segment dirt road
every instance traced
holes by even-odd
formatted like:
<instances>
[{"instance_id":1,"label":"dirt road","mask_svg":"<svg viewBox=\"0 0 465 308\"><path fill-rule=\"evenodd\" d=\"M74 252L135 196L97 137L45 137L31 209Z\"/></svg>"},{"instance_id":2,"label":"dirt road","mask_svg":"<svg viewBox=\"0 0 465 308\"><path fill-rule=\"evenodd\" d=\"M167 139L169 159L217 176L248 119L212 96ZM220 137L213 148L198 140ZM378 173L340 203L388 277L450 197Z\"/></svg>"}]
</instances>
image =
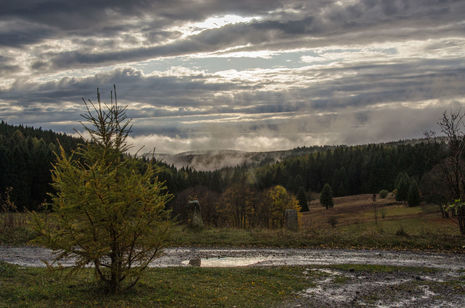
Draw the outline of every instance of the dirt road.
<instances>
[{"instance_id":1,"label":"dirt road","mask_svg":"<svg viewBox=\"0 0 465 308\"><path fill-rule=\"evenodd\" d=\"M465 254L449 254L418 252L359 250L295 249L265 249L207 248L170 248L164 250L164 255L152 263L152 267L183 266L189 266L189 261L193 259L201 259L201 266L220 267L249 266L307 265L357 264L367 264L428 267L452 270L465 270ZM52 253L49 249L34 247L0 247L0 260L7 262L24 266L44 266L43 260L51 261ZM69 260L62 265L71 265L73 260Z\"/></svg>"}]
</instances>

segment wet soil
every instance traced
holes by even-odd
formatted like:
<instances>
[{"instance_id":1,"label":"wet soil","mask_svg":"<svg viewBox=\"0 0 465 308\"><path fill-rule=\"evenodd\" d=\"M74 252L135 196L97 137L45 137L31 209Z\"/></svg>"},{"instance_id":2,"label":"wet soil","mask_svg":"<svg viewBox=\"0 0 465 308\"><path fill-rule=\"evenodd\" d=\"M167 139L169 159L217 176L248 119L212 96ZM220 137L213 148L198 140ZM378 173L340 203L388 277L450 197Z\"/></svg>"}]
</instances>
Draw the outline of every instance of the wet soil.
<instances>
[{"instance_id":1,"label":"wet soil","mask_svg":"<svg viewBox=\"0 0 465 308\"><path fill-rule=\"evenodd\" d=\"M258 266L276 266L295 265L302 266L305 279L313 279L313 287L301 291L294 300L279 305L283 307L355 307L359 306L380 307L465 307L465 254L455 254L393 251L357 250L276 249L184 248L170 248L165 250L164 255L152 262L151 267L192 266L215 267ZM0 260L23 266L45 266L44 261L51 261L53 255L50 250L36 247L0 247ZM393 271L369 270L361 265L378 265L401 266ZM328 267L342 264L350 264L342 269ZM69 259L61 265L72 265L73 260ZM414 271L410 267L421 267ZM315 280L315 272L319 272Z\"/></svg>"},{"instance_id":2,"label":"wet soil","mask_svg":"<svg viewBox=\"0 0 465 308\"><path fill-rule=\"evenodd\" d=\"M303 273L309 273L313 271L321 271L329 273L318 280L314 280L315 286L302 291L296 299L283 303L277 307L463 307L465 303L465 290L463 273L451 270L439 270L432 273L425 270L414 273L400 269L391 273L355 270L349 271L314 268L307 268Z\"/></svg>"},{"instance_id":3,"label":"wet soil","mask_svg":"<svg viewBox=\"0 0 465 308\"><path fill-rule=\"evenodd\" d=\"M366 264L427 267L454 270L465 270L465 254L457 254L418 252L396 251L325 249L263 249L207 248L169 248L164 250L164 254L152 263L151 267L188 266L191 259L201 259L200 266L221 267L250 266L311 265L356 264ZM10 247L0 246L0 260L18 265L38 267L45 266L43 260L50 262L53 256L52 251L46 248L34 247ZM74 261L70 259L62 263L62 265L71 265Z\"/></svg>"}]
</instances>

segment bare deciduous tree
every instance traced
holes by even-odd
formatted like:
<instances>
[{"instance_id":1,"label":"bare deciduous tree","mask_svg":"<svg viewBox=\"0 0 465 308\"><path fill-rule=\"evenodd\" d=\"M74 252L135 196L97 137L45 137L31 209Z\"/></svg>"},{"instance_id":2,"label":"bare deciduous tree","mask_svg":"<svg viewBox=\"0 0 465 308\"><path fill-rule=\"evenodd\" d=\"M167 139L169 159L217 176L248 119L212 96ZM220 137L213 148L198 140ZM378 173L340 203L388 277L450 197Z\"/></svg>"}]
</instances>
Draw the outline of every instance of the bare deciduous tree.
<instances>
[{"instance_id":1,"label":"bare deciduous tree","mask_svg":"<svg viewBox=\"0 0 465 308\"><path fill-rule=\"evenodd\" d=\"M465 163L464 159L465 139L465 130L464 121L465 113L460 110L453 112L444 111L441 121L437 123L440 127L441 131L446 137L448 145L448 155L441 165L443 175L449 189L453 200L448 200L449 202L447 209L452 212L453 216L457 219L461 234L465 236Z\"/></svg>"}]
</instances>

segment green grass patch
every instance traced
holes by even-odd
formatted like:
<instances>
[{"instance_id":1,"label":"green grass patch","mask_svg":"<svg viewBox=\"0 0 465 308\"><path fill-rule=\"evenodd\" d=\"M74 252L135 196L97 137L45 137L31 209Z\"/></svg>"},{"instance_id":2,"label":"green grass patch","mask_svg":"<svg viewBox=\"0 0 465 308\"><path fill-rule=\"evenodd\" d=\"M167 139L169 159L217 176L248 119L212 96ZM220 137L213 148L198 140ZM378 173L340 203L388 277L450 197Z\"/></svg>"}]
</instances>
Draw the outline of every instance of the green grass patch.
<instances>
[{"instance_id":1,"label":"green grass patch","mask_svg":"<svg viewBox=\"0 0 465 308\"><path fill-rule=\"evenodd\" d=\"M26 243L34 238L35 234L28 225L27 220L27 216L25 213L9 212L0 212L0 244L7 245L21 245Z\"/></svg>"},{"instance_id":2,"label":"green grass patch","mask_svg":"<svg viewBox=\"0 0 465 308\"><path fill-rule=\"evenodd\" d=\"M401 221L385 221L375 225L371 223L363 223L332 228L303 230L296 232L281 230L252 230L236 229L206 228L201 231L196 232L178 226L173 232L170 244L171 246L224 247L283 247L306 248L342 248L365 249L386 249L448 251L463 252L465 245L465 239L455 232L451 232L447 229L443 231L428 229L428 223L412 219L406 219ZM398 232L402 227L403 233Z\"/></svg>"},{"instance_id":3,"label":"green grass patch","mask_svg":"<svg viewBox=\"0 0 465 308\"><path fill-rule=\"evenodd\" d=\"M313 274L316 278L319 273L310 273L305 276L303 267L243 268L170 268L150 269L135 288L118 295L105 295L99 286L94 280L93 271L89 269L81 272L74 278L64 280L59 273L40 268L24 268L0 262L0 307L22 307L26 306L43 307L193 307L266 307L296 297L298 292L313 285L312 280Z\"/></svg>"},{"instance_id":4,"label":"green grass patch","mask_svg":"<svg viewBox=\"0 0 465 308\"><path fill-rule=\"evenodd\" d=\"M27 245L31 240L35 238L36 234L29 228L25 226L23 227L17 227L9 229L8 230L4 232L0 232L0 245L5 245L18 246Z\"/></svg>"},{"instance_id":5,"label":"green grass patch","mask_svg":"<svg viewBox=\"0 0 465 308\"><path fill-rule=\"evenodd\" d=\"M458 226L448 219L442 219L435 205L411 208L397 205L383 207L387 215L384 219L378 218L378 224L374 222L373 217L365 220L361 214L373 215L372 211L365 208L360 212L342 213L338 214L338 219L342 221L333 228L326 222L327 217L320 215L301 228L299 232L294 232L281 229L276 230L264 229L239 229L206 227L198 231L192 230L184 226L176 226L172 232L169 246L176 247L196 246L201 247L264 247L309 248L332 248L420 250L465 252L465 238L460 235ZM27 245L34 235L27 223L11 226L7 232L0 232L0 245ZM351 222L342 223L347 217L351 217Z\"/></svg>"}]
</instances>

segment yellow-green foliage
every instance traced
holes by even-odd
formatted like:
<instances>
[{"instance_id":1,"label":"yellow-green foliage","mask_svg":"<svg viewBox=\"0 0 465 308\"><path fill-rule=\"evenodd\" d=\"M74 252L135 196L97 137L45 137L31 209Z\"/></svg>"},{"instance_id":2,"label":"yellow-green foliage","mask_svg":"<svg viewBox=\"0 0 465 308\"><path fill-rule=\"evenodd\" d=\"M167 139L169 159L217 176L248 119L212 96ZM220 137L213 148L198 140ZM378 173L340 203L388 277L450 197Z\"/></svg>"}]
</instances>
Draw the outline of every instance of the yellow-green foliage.
<instances>
[{"instance_id":1,"label":"yellow-green foliage","mask_svg":"<svg viewBox=\"0 0 465 308\"><path fill-rule=\"evenodd\" d=\"M268 227L272 228L281 227L284 225L284 214L286 209L294 209L298 212L300 211L300 207L297 200L294 195L288 193L284 187L280 185L278 185L269 189L266 194L266 198L270 211L271 216L269 218Z\"/></svg>"},{"instance_id":2,"label":"yellow-green foliage","mask_svg":"<svg viewBox=\"0 0 465 308\"><path fill-rule=\"evenodd\" d=\"M40 235L38 242L59 252L55 260L57 262L66 257L76 257L75 269L78 269L90 264L94 266L98 277L104 282L109 292L115 293L121 290L123 281L129 287L133 286L139 279L142 272L153 259L158 256L167 239L170 223L168 214L164 208L171 196L165 192L163 185L155 178L153 169L149 166L143 172L138 169L135 160L124 154L127 147L125 141L128 121L122 123L125 119L124 110L113 104L106 110L102 110L100 105L89 112L86 118L94 127L86 128L91 135L93 142L80 146L75 155L69 155L61 148L52 172L53 187L57 193L51 194L52 213L46 216L33 213L32 219L35 229Z\"/></svg>"},{"instance_id":3,"label":"yellow-green foliage","mask_svg":"<svg viewBox=\"0 0 465 308\"><path fill-rule=\"evenodd\" d=\"M221 197L217 205L217 209L219 216L219 223L226 226L242 228L249 228L257 225L258 223L257 210L259 210L259 205L256 197L250 187L242 183L238 183L227 188Z\"/></svg>"},{"instance_id":4,"label":"yellow-green foliage","mask_svg":"<svg viewBox=\"0 0 465 308\"><path fill-rule=\"evenodd\" d=\"M223 193L217 205L218 219L219 224L230 227L245 228L263 227L268 228L279 228L284 226L284 217L286 209L294 209L300 212L300 207L297 200L293 195L288 193L284 187L279 185L272 187L261 193L254 192L249 186L242 184L237 184L230 187Z\"/></svg>"}]
</instances>

